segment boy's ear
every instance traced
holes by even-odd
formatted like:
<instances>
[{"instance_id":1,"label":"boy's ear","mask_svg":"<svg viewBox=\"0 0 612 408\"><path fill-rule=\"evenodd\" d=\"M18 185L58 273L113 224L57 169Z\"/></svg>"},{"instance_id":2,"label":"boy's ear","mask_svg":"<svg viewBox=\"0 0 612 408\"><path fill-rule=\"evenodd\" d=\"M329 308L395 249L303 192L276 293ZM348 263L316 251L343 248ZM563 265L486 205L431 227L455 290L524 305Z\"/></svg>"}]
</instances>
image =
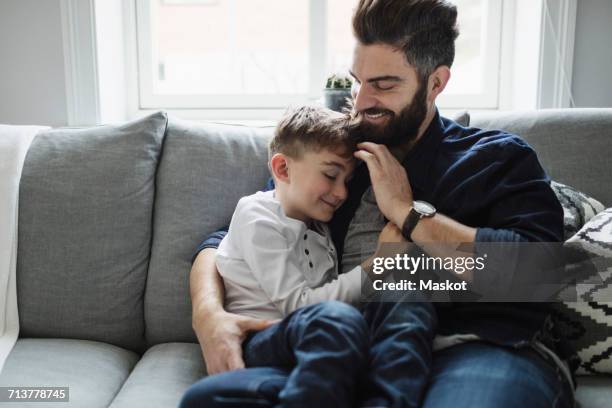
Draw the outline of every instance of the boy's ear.
<instances>
[{"instance_id":1,"label":"boy's ear","mask_svg":"<svg viewBox=\"0 0 612 408\"><path fill-rule=\"evenodd\" d=\"M289 182L289 164L287 156L281 153L276 153L271 157L269 164L271 172L275 179L282 182Z\"/></svg>"}]
</instances>

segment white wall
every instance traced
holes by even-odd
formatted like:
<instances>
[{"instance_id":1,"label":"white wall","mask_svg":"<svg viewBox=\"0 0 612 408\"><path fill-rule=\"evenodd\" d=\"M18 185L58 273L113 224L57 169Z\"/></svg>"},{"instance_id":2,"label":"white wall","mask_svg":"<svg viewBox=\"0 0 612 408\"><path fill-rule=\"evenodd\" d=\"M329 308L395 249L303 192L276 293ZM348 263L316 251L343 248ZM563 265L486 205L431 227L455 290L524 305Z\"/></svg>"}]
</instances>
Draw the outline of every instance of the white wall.
<instances>
[{"instance_id":1,"label":"white wall","mask_svg":"<svg viewBox=\"0 0 612 408\"><path fill-rule=\"evenodd\" d=\"M576 107L612 107L612 0L578 0L572 88Z\"/></svg>"},{"instance_id":2,"label":"white wall","mask_svg":"<svg viewBox=\"0 0 612 408\"><path fill-rule=\"evenodd\" d=\"M0 0L0 123L21 124L34 124L59 126L67 124L67 112L60 0Z\"/></svg>"}]
</instances>

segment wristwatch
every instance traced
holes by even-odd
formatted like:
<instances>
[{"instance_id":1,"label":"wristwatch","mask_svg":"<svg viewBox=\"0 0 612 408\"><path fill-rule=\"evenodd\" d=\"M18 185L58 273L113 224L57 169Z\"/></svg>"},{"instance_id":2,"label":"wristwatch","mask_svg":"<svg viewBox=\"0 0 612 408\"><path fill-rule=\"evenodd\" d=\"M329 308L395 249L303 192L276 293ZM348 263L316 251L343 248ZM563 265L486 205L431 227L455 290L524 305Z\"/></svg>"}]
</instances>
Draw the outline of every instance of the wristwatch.
<instances>
[{"instance_id":1,"label":"wristwatch","mask_svg":"<svg viewBox=\"0 0 612 408\"><path fill-rule=\"evenodd\" d=\"M404 222L401 230L402 234L408 241L412 242L411 235L414 229L422 217L423 218L429 218L433 217L436 213L436 209L433 205L429 203L424 201L417 200L413 202L412 208L407 216Z\"/></svg>"}]
</instances>

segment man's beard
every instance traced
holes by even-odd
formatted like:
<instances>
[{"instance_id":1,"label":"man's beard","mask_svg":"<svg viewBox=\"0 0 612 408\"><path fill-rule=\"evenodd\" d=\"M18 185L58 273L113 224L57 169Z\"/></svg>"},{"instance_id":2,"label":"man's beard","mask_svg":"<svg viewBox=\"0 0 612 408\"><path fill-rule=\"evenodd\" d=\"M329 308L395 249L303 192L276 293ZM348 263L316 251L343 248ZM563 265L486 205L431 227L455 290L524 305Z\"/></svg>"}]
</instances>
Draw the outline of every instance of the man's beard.
<instances>
[{"instance_id":1,"label":"man's beard","mask_svg":"<svg viewBox=\"0 0 612 408\"><path fill-rule=\"evenodd\" d=\"M352 112L353 118L349 127L351 134L351 138L357 143L368 141L385 145L388 147L404 146L415 140L418 134L419 129L423 122L427 114L426 97L426 87L427 81L421 81L411 103L407 106L396 116L391 110L375 108L368 109L359 113ZM389 115L386 123L382 125L375 125L371 123L365 118L365 114L376 114L379 113L385 113Z\"/></svg>"}]
</instances>

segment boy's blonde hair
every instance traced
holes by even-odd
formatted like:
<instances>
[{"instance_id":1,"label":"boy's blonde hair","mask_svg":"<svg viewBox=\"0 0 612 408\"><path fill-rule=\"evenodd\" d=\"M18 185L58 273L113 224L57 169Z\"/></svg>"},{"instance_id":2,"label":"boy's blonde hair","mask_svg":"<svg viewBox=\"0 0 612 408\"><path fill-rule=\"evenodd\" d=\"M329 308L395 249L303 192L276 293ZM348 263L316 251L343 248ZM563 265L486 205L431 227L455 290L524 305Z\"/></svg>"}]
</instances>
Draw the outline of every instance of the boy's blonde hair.
<instances>
[{"instance_id":1,"label":"boy's blonde hair","mask_svg":"<svg viewBox=\"0 0 612 408\"><path fill-rule=\"evenodd\" d=\"M305 151L319 152L323 149L329 149L344 157L350 157L356 149L356 145L349 136L349 115L338 113L326 108L313 106L302 106L294 108L289 108L282 117L275 130L274 136L269 145L269 159L276 153L281 153L293 158L300 159Z\"/></svg>"}]
</instances>

